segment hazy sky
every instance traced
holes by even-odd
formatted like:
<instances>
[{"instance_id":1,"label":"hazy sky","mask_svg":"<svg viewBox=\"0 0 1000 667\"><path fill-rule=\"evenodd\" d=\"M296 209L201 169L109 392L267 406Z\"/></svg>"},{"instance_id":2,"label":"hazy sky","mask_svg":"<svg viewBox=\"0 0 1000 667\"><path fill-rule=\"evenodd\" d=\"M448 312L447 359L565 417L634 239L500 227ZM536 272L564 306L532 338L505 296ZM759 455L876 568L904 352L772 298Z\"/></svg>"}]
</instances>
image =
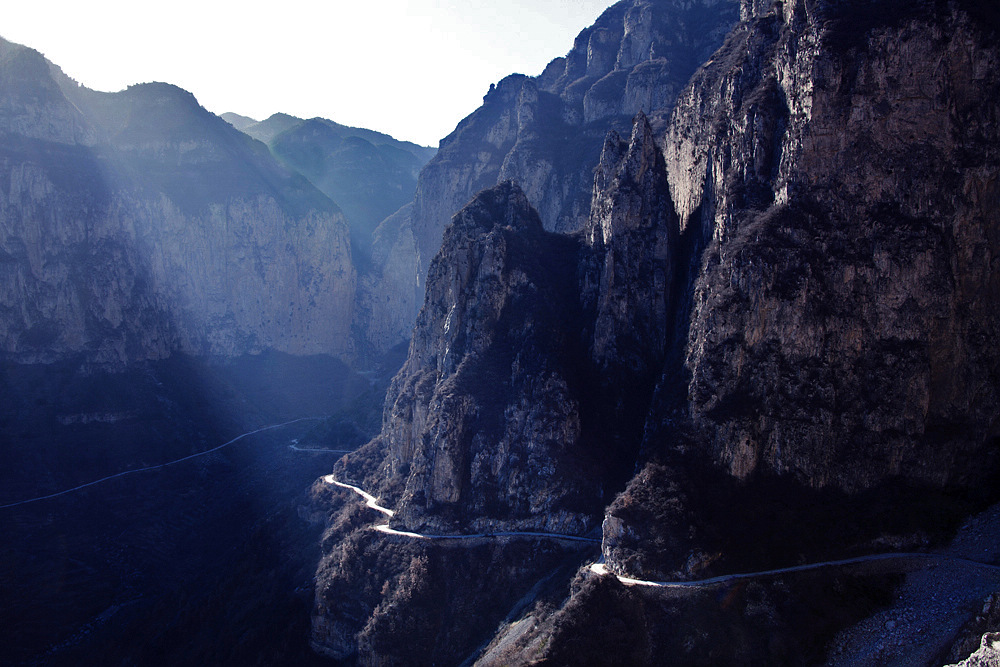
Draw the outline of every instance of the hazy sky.
<instances>
[{"instance_id":1,"label":"hazy sky","mask_svg":"<svg viewBox=\"0 0 1000 667\"><path fill-rule=\"evenodd\" d=\"M509 73L539 74L550 59L566 54L579 30L591 24L613 0L352 0L285 0L269 3L222 0L139 2L135 0L31 0L7 4L0 22L0 36L39 50L85 87L114 92L136 82L166 81L191 91L203 106L216 113L232 111L260 119L279 111L302 117L322 116L344 124L368 127L432 146L479 104L490 85Z\"/></svg>"}]
</instances>

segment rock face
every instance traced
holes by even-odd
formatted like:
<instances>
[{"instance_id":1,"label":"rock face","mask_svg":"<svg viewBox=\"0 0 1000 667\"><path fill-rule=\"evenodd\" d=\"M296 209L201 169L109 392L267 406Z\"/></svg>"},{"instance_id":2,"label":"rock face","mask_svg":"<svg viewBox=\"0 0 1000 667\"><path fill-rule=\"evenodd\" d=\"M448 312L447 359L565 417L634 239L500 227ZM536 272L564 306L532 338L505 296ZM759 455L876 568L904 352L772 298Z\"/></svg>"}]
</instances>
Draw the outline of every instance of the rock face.
<instances>
[{"instance_id":1,"label":"rock face","mask_svg":"<svg viewBox=\"0 0 1000 667\"><path fill-rule=\"evenodd\" d=\"M991 207L998 162L996 51L968 17L918 5L887 20L811 3L789 3L751 18L716 57L728 67L706 67L679 102L667 140L671 178L683 224L701 228L708 243L696 283L687 358L692 419L718 462L742 479L759 469L793 475L810 485L859 490L895 475L939 485L974 483L989 467L983 446L998 437L997 353L987 341L1000 333L992 305L1000 295L1000 276L994 266L996 217ZM875 21L860 38L858 22ZM719 143L705 150L709 132Z\"/></svg>"},{"instance_id":2,"label":"rock face","mask_svg":"<svg viewBox=\"0 0 1000 667\"><path fill-rule=\"evenodd\" d=\"M995 189L1000 166L999 16L968 3L795 2L744 2L740 22L672 105L635 118L629 142L609 134L596 170L586 222L564 225L546 195L535 217L531 176L521 192L508 184L483 193L455 218L431 267L408 361L389 392L381 435L336 470L374 489L412 531L586 530L601 520L591 509L622 489L603 515L603 557L612 572L660 580L759 570L887 548L912 548L943 537L976 505L997 496L1000 377L997 254L1000 250ZM603 598L629 611L630 648L650 659L669 646L693 664L711 664L720 653L689 654L690 628L672 632L661 621L686 622L671 599L624 595L618 582L588 583L576 579L567 598L541 603L489 653L508 663L565 664L587 660L580 647L610 646L616 635L599 606ZM742 619L710 611L733 603L767 617L767 627L794 629L810 663L821 659L824 642L843 625L871 612L874 602L846 592L867 587L838 578L754 588L683 603L702 622L742 628ZM405 601L375 596L345 620L327 592L319 594L315 628L337 624L350 650L365 625L428 603L423 593ZM624 48L657 25L655 16L617 4L598 24L620 14L634 39L594 28L588 34L588 67L605 68L608 53L645 53ZM531 99L543 77L505 79L480 112ZM748 634L728 660L759 664L794 662L785 646L756 644ZM836 597L836 614L817 613L822 623L796 621L803 600L814 590ZM420 246L425 193L397 224ZM321 569L321 577L361 570L373 557L357 552ZM601 113L592 85L562 91L581 103L581 118ZM562 240L542 229L581 231Z\"/></svg>"},{"instance_id":3,"label":"rock face","mask_svg":"<svg viewBox=\"0 0 1000 667\"><path fill-rule=\"evenodd\" d=\"M988 633L983 635L981 642L980 648L965 660L950 666L951 667L995 667L1000 664L1000 633Z\"/></svg>"},{"instance_id":4,"label":"rock face","mask_svg":"<svg viewBox=\"0 0 1000 667\"><path fill-rule=\"evenodd\" d=\"M748 483L777 477L810 489L874 493L892 483L983 493L997 471L997 353L989 343L1000 323L990 306L1000 285L994 266L996 221L988 191L997 171L997 80L988 68L998 55L990 27L964 11L921 5L877 16L870 10L806 3L744 9L745 19L678 101L663 145L674 201L689 247L705 249L691 258L692 301L682 361L664 374L648 425L646 449L670 458L690 446L731 477ZM630 490L608 514L618 537L609 536L610 567L655 559L641 547L622 549L624 542L654 544L622 511ZM667 571L681 572L692 554L680 551Z\"/></svg>"},{"instance_id":5,"label":"rock face","mask_svg":"<svg viewBox=\"0 0 1000 667\"><path fill-rule=\"evenodd\" d=\"M588 460L580 406L588 393L588 374L575 363L583 354L581 307L575 293L575 270L581 248L576 241L544 231L537 215L517 186L506 183L481 193L457 214L430 269L428 289L407 360L388 393L382 435L370 447L386 453L376 473L365 478L382 496L400 508L398 518L411 530L483 532L499 526L577 534L589 528L600 505L578 499L595 497L594 489L584 490L599 462Z\"/></svg>"},{"instance_id":6,"label":"rock face","mask_svg":"<svg viewBox=\"0 0 1000 667\"><path fill-rule=\"evenodd\" d=\"M334 476L356 481L396 512L392 523L402 529L434 534L527 531L581 536L598 527L608 488L620 487L631 474L641 434L642 413L650 402L657 363L661 363L677 223L670 211L664 164L646 117L638 115L629 143L612 137L605 148L587 240L546 232L524 193L510 182L480 193L456 215L429 273L427 292L407 360L388 392L381 435L337 465ZM372 572L361 547L323 562L318 579L331 582L319 595L313 638L319 650L341 658L355 652L376 651L363 659L389 659L382 648L364 647L365 628L393 623L386 613L396 592L368 599L362 616L335 601L358 569ZM369 526L339 533L343 542L368 541ZM481 564L502 560L501 547L483 549ZM522 579L507 582L516 591L533 582ZM634 329L623 318L626 309L638 319ZM428 604L427 593L408 599L419 605ZM384 563L374 570L395 577ZM448 631L462 636L463 621ZM639 346L649 343L654 351L643 354ZM542 577L548 572L531 569L531 576ZM657 203L668 207L651 216Z\"/></svg>"},{"instance_id":7,"label":"rock face","mask_svg":"<svg viewBox=\"0 0 1000 667\"><path fill-rule=\"evenodd\" d=\"M624 142L613 132L609 134L596 172L591 216L586 235L600 262L599 275L591 289L596 306L592 351L595 360L606 373L615 367L639 376L654 375L662 364L669 332L678 239L678 223L670 196L665 163L647 119L641 112L636 118L629 143ZM608 378L615 384L623 384L623 377Z\"/></svg>"},{"instance_id":8,"label":"rock face","mask_svg":"<svg viewBox=\"0 0 1000 667\"><path fill-rule=\"evenodd\" d=\"M624 0L605 11L593 26L581 32L567 56L553 60L539 77L511 75L490 88L481 107L460 123L453 133L441 141L438 153L421 172L409 217L393 221L377 235L371 283L371 309L362 311L357 326L373 350L407 339L421 303L429 264L441 245L442 233L451 218L477 192L509 179L517 182L540 217L546 230L566 233L581 230L588 222L593 176L606 134L611 129L628 131L630 118L640 111L665 115L693 72L722 42L723 37L737 19L737 4L728 0L681 1L677 0ZM389 259L404 253L414 256L403 264L416 266L416 273L401 274ZM376 296L391 294L385 301Z\"/></svg>"},{"instance_id":9,"label":"rock face","mask_svg":"<svg viewBox=\"0 0 1000 667\"><path fill-rule=\"evenodd\" d=\"M274 350L299 354L322 353L348 358L354 351L349 332L356 283L346 225L336 205L302 178L278 166L263 147L201 108L190 94L167 84L143 84L115 94L97 93L76 85L35 51L5 42L0 47L0 77L4 81L0 113L0 271L2 275L0 347L6 359L21 363L46 362L81 354L90 361L113 365L168 356L172 351L227 356Z\"/></svg>"}]
</instances>

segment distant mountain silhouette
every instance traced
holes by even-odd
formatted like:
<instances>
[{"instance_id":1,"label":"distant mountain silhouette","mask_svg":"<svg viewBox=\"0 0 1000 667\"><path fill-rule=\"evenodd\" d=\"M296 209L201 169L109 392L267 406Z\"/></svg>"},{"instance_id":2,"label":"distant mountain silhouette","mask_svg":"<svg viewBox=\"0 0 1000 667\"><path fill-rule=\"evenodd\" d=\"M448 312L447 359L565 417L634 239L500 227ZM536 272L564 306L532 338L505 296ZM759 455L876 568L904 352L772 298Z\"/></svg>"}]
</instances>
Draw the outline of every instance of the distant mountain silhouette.
<instances>
[{"instance_id":1,"label":"distant mountain silhouette","mask_svg":"<svg viewBox=\"0 0 1000 667\"><path fill-rule=\"evenodd\" d=\"M436 149L398 140L386 134L363 128L348 127L323 118L303 119L279 113L259 122L236 114L224 114L223 118L245 133L267 144L275 156L287 166L304 175L341 207L348 219L356 257L363 262L370 250L372 233L380 222L412 199L420 170L436 153Z\"/></svg>"}]
</instances>

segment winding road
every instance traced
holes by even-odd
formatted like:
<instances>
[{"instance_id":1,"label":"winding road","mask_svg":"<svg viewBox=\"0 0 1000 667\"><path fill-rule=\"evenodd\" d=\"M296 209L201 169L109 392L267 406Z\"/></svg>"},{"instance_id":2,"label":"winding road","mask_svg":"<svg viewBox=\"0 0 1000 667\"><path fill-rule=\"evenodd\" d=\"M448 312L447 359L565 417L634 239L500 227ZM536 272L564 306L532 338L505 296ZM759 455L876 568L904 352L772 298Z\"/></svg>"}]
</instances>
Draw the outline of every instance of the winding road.
<instances>
[{"instance_id":1,"label":"winding road","mask_svg":"<svg viewBox=\"0 0 1000 667\"><path fill-rule=\"evenodd\" d=\"M825 568L888 560L911 560L918 559L957 562L995 571L1000 571L1000 565L996 565L945 554L910 552L895 552L870 555L746 573L729 574L697 580L667 581L649 581L618 575L607 569L602 559L590 566L590 572L600 576L614 576L622 583L628 586L642 586L658 588L696 588L728 583L734 581L801 572ZM454 540L505 537L535 537L594 543L601 543L599 539L544 532L522 532L516 531L453 535L424 534L393 529L385 523L371 527L376 531L391 535L424 540ZM332 474L322 478L326 483L350 490L364 498L368 507L392 518L396 512L378 504L376 498L359 487L336 480Z\"/></svg>"},{"instance_id":2,"label":"winding road","mask_svg":"<svg viewBox=\"0 0 1000 667\"><path fill-rule=\"evenodd\" d=\"M163 463L122 472L58 492L1 505L0 509L5 509L54 498L66 495L118 478L160 469L197 458L209 455L250 436L263 432L280 428L304 421L320 421L324 418L301 418L278 424L267 426L239 435L232 439L211 449Z\"/></svg>"},{"instance_id":3,"label":"winding road","mask_svg":"<svg viewBox=\"0 0 1000 667\"><path fill-rule=\"evenodd\" d=\"M525 537L548 538L566 541L583 542L599 544L601 540L592 538L556 533L525 531L507 531L467 534L425 534L399 530L391 528L388 524L380 524L372 527L377 531L385 534L424 540L462 540L507 537ZM394 511L378 504L377 499L357 486L338 481L333 475L327 475L323 479L326 483L350 490L364 498L368 507L383 514L391 519L394 515Z\"/></svg>"},{"instance_id":4,"label":"winding road","mask_svg":"<svg viewBox=\"0 0 1000 667\"><path fill-rule=\"evenodd\" d=\"M336 453L341 455L351 453L356 450L329 449L323 448L304 448L299 446L297 439L289 445L289 449L298 452L325 453Z\"/></svg>"},{"instance_id":5,"label":"winding road","mask_svg":"<svg viewBox=\"0 0 1000 667\"><path fill-rule=\"evenodd\" d=\"M727 583L739 580L765 577L847 565L886 560L908 560L919 559L958 562L983 568L1000 571L1000 566L943 554L911 552L898 552L869 555L838 560L820 562L761 571L723 575L699 580L673 581L648 581L615 574L607 569L603 561L590 565L590 572L604 576L609 575L616 576L623 584L631 586L643 586L661 588L687 588L708 586Z\"/></svg>"}]
</instances>

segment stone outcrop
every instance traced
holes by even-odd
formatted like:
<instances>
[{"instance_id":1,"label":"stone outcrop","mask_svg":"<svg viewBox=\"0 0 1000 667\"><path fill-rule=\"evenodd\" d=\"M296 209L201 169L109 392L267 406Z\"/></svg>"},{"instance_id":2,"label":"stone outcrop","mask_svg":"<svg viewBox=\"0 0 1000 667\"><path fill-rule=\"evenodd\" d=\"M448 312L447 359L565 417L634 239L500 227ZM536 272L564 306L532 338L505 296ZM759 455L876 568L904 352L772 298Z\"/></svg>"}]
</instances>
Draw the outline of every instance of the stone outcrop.
<instances>
[{"instance_id":1,"label":"stone outcrop","mask_svg":"<svg viewBox=\"0 0 1000 667\"><path fill-rule=\"evenodd\" d=\"M655 373L662 364L669 333L678 239L678 224L670 196L665 163L647 119L641 112L635 121L630 141L624 142L613 132L608 136L595 177L593 201L586 239L597 255L600 264L599 275L583 298L594 298L596 308L592 352L594 359L604 371L619 367L637 376L648 376ZM614 378L620 384L623 378Z\"/></svg>"},{"instance_id":2,"label":"stone outcrop","mask_svg":"<svg viewBox=\"0 0 1000 667\"><path fill-rule=\"evenodd\" d=\"M600 504L590 483L598 462L590 459L581 434L587 417L580 415L589 377L575 362L582 357L581 310L575 291L575 270L581 246L573 240L546 232L524 195L514 184L506 183L480 194L456 215L430 271L427 294L406 362L388 392L382 433L370 449L385 453L376 471L364 481L398 509L397 518L406 527L436 532L529 529L578 534L591 528Z\"/></svg>"},{"instance_id":3,"label":"stone outcrop","mask_svg":"<svg viewBox=\"0 0 1000 667\"><path fill-rule=\"evenodd\" d=\"M5 81L0 98L0 268L3 277L0 298L0 349L6 359L21 363L46 362L81 354L89 361L113 365L168 356L177 350L198 355L241 355L270 349L297 354L323 353L347 358L353 354L350 326L356 285L346 224L335 205L301 177L280 167L261 145L201 108L190 94L167 84L143 84L118 93L98 93L79 86L33 50L4 42L0 51L0 76Z\"/></svg>"},{"instance_id":4,"label":"stone outcrop","mask_svg":"<svg viewBox=\"0 0 1000 667\"><path fill-rule=\"evenodd\" d=\"M589 220L593 177L607 132L611 129L628 132L630 119L638 112L657 113L660 124L677 95L700 64L722 43L723 37L737 19L737 4L729 0L624 0L605 11L593 26L581 32L567 56L553 60L539 76L511 75L490 88L482 105L441 142L438 153L421 172L410 218L398 228L395 221L379 233L374 253L384 257L404 249L415 256L416 275L402 275L389 263L373 262L371 291L394 295L383 303L371 297L376 310L364 312L356 324L371 348L377 350L382 341L402 342L408 338L422 299L429 264L441 245L443 231L453 215L478 192L508 179L518 183L548 230L566 233L582 230ZM390 308L404 307L402 314L378 312Z\"/></svg>"},{"instance_id":5,"label":"stone outcrop","mask_svg":"<svg viewBox=\"0 0 1000 667\"><path fill-rule=\"evenodd\" d=\"M948 667L997 667L1000 663L1000 633L987 633L982 636L980 647L971 655L966 659Z\"/></svg>"}]
</instances>

